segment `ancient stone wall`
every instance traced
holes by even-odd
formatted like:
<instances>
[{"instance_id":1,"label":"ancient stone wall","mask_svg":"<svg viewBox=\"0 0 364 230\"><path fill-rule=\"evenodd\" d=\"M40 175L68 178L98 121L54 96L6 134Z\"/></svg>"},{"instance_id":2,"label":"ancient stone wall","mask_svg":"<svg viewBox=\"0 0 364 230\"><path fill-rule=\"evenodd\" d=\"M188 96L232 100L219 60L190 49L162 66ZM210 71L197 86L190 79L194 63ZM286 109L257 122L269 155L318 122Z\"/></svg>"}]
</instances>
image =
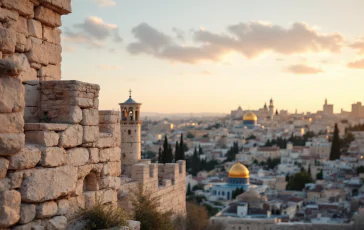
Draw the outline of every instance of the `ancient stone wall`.
<instances>
[{"instance_id":1,"label":"ancient stone wall","mask_svg":"<svg viewBox=\"0 0 364 230\"><path fill-rule=\"evenodd\" d=\"M23 71L19 77L20 81L33 80L57 80L61 79L61 31L57 28L61 26L61 15L67 14L71 12L71 0L2 0L0 3L0 58L11 60L18 63Z\"/></svg>"},{"instance_id":2,"label":"ancient stone wall","mask_svg":"<svg viewBox=\"0 0 364 230\"><path fill-rule=\"evenodd\" d=\"M133 165L132 170L132 179L126 178L122 181L120 189L118 192L118 200L119 206L125 209L132 209L129 199L132 192L138 189L139 184L144 190L151 192L154 196L159 197L160 206L159 207L162 212L170 211L177 214L186 215L186 168L185 161L178 161L177 163L161 164L152 164L147 161L144 162Z\"/></svg>"},{"instance_id":3,"label":"ancient stone wall","mask_svg":"<svg viewBox=\"0 0 364 230\"><path fill-rule=\"evenodd\" d=\"M0 150L1 154L0 161L1 166L0 181L0 228L6 228L11 226L15 229L28 229L41 226L47 229L65 229L68 218L74 216L76 212L83 208L91 207L98 197L104 203L117 204L117 191L120 186L120 178L121 170L119 112L98 110L98 98L99 86L75 81L49 81L40 83L40 107L42 112L47 112L42 123L24 123L22 116L22 111L24 107L24 88L20 80L16 78L2 75L0 79L1 83L0 90L3 96L1 102L2 121L9 123L0 129ZM25 135L25 146L24 141L23 126Z\"/></svg>"}]
</instances>

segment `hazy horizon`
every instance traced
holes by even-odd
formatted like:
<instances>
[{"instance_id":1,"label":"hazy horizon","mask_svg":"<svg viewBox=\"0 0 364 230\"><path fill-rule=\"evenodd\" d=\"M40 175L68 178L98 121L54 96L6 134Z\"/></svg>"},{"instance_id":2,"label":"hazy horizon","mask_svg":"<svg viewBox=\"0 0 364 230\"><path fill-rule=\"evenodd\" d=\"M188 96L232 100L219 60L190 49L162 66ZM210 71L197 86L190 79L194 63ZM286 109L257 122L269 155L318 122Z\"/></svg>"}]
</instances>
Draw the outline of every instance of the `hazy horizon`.
<instances>
[{"instance_id":1,"label":"hazy horizon","mask_svg":"<svg viewBox=\"0 0 364 230\"><path fill-rule=\"evenodd\" d=\"M118 103L127 100L129 88L133 90L133 99L143 104L142 111L148 111L164 113L229 113L240 105L245 110L261 108L270 98L274 99L275 109L285 109L292 113L296 110L304 112L321 110L325 99L331 104L335 104L334 112L338 113L342 109L350 111L352 103L364 100L361 94L364 81L364 31L360 22L364 22L364 1L358 0L342 1L338 0L306 1L294 2L287 0L246 2L248 1L188 0L183 1L143 0L124 1L112 0L72 0L73 13L63 17L62 36L63 53L62 78L66 80L72 79L99 84L101 88L100 97L100 109L118 109Z\"/></svg>"}]
</instances>

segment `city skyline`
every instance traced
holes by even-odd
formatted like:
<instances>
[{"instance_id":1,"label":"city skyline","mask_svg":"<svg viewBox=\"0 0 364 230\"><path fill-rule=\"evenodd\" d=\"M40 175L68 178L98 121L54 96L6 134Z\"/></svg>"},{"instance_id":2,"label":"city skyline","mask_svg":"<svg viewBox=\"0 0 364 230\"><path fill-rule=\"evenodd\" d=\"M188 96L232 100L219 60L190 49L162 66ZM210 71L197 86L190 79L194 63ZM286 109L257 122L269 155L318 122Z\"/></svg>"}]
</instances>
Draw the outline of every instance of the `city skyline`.
<instances>
[{"instance_id":1,"label":"city skyline","mask_svg":"<svg viewBox=\"0 0 364 230\"><path fill-rule=\"evenodd\" d=\"M363 59L364 48L363 33L359 22L364 20L364 16L359 12L364 6L363 1L308 1L297 3L286 1L277 1L273 4L265 1L250 3L235 1L224 3L217 1L202 1L198 3L191 1L176 2L156 1L151 2L145 1L82 0L72 2L74 13L63 19L62 34L63 51L62 76L64 80L74 79L101 84L100 103L102 109L117 109L119 103L124 102L128 97L129 88L133 89L133 98L138 102L143 103L143 112L178 113L227 113L241 105L244 110L261 108L272 97L278 110L285 109L292 113L296 110L304 112L321 110L325 97L334 107L334 112L338 113L342 109L350 111L353 103L364 100L360 96L362 79L364 71Z\"/></svg>"}]
</instances>

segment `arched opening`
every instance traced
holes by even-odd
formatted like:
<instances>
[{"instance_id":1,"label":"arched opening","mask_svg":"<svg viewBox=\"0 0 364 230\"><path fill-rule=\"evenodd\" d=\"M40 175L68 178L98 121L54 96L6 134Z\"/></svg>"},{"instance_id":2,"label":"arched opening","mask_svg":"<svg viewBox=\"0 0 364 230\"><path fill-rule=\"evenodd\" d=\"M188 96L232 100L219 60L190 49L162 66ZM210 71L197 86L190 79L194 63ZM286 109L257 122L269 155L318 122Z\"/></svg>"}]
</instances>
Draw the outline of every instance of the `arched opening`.
<instances>
[{"instance_id":1,"label":"arched opening","mask_svg":"<svg viewBox=\"0 0 364 230\"><path fill-rule=\"evenodd\" d=\"M127 110L128 109L124 108L122 114L122 120L125 121L127 120L128 116Z\"/></svg>"},{"instance_id":2,"label":"arched opening","mask_svg":"<svg viewBox=\"0 0 364 230\"><path fill-rule=\"evenodd\" d=\"M132 121L133 121L133 112L131 109L129 112L129 120Z\"/></svg>"},{"instance_id":3,"label":"arched opening","mask_svg":"<svg viewBox=\"0 0 364 230\"><path fill-rule=\"evenodd\" d=\"M98 191L100 188L100 176L94 172L91 172L85 177L84 182L84 186L83 190L86 191Z\"/></svg>"},{"instance_id":4,"label":"arched opening","mask_svg":"<svg viewBox=\"0 0 364 230\"><path fill-rule=\"evenodd\" d=\"M128 130L128 135L131 135L131 130Z\"/></svg>"},{"instance_id":5,"label":"arched opening","mask_svg":"<svg viewBox=\"0 0 364 230\"><path fill-rule=\"evenodd\" d=\"M139 111L137 109L135 112L135 120L138 121L139 119Z\"/></svg>"}]
</instances>

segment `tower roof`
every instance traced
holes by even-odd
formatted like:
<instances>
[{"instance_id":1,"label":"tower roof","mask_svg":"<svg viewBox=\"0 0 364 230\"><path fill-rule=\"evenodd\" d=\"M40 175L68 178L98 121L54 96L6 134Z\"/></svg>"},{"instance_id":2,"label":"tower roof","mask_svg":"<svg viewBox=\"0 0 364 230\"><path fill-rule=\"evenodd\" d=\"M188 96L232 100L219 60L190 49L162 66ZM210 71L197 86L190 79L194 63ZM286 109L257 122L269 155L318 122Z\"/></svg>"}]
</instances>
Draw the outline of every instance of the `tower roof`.
<instances>
[{"instance_id":1,"label":"tower roof","mask_svg":"<svg viewBox=\"0 0 364 230\"><path fill-rule=\"evenodd\" d=\"M137 102L133 100L131 95L132 91L130 89L129 92L129 98L123 103L120 104L139 104L141 103L137 103Z\"/></svg>"}]
</instances>

